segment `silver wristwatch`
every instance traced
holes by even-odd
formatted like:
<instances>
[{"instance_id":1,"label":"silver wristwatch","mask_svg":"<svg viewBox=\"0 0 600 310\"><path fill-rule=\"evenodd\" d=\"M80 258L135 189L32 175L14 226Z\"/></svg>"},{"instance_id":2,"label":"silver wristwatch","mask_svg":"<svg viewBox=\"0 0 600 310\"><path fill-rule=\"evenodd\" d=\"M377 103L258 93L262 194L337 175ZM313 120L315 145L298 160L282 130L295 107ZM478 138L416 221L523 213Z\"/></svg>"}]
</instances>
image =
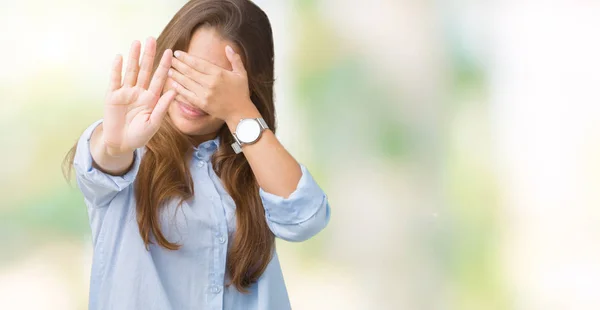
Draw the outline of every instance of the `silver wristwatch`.
<instances>
[{"instance_id":1,"label":"silver wristwatch","mask_svg":"<svg viewBox=\"0 0 600 310\"><path fill-rule=\"evenodd\" d=\"M242 147L243 145L256 143L260 138L264 130L268 129L268 125L267 125L262 117L260 118L249 118L241 119L237 126L235 131L233 135L235 142L231 144L231 148L232 147L236 154L242 152Z\"/></svg>"}]
</instances>

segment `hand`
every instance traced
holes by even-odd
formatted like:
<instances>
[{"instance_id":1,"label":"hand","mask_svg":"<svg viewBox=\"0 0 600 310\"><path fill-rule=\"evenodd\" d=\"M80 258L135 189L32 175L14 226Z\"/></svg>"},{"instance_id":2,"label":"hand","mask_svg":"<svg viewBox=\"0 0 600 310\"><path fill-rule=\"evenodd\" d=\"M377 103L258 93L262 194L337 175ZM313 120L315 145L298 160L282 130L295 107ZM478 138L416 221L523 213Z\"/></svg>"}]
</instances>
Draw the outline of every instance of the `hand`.
<instances>
[{"instance_id":1,"label":"hand","mask_svg":"<svg viewBox=\"0 0 600 310\"><path fill-rule=\"evenodd\" d=\"M173 69L169 70L169 76L175 81L172 86L178 94L176 100L190 103L217 118L227 121L246 111L255 111L256 109L250 99L247 74L240 56L231 47L226 46L226 55L234 70L230 71L214 64L181 51L176 51L172 64Z\"/></svg>"},{"instance_id":2,"label":"hand","mask_svg":"<svg viewBox=\"0 0 600 310\"><path fill-rule=\"evenodd\" d=\"M168 49L163 53L160 63L150 81L156 50L156 42L154 38L148 38L146 44L140 68L139 61L141 46L140 41L134 41L131 46L125 77L123 81L121 73L123 60L121 55L117 55L114 61L108 90L105 102L102 138L108 155L117 156L132 152L137 148L144 146L158 130L169 106L176 94L173 90L161 95L172 60L172 51Z\"/></svg>"}]
</instances>

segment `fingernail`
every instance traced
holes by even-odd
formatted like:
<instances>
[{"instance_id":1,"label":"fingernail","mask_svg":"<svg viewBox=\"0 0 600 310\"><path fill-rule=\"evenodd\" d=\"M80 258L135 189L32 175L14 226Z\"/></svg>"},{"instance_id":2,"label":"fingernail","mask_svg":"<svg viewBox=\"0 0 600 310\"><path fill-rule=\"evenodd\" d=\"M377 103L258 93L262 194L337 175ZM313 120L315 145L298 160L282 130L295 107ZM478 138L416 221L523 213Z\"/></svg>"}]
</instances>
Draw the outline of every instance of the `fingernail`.
<instances>
[{"instance_id":1,"label":"fingernail","mask_svg":"<svg viewBox=\"0 0 600 310\"><path fill-rule=\"evenodd\" d=\"M235 53L233 49L232 50L231 46L227 45L226 47L226 51L231 54L234 54Z\"/></svg>"},{"instance_id":2,"label":"fingernail","mask_svg":"<svg viewBox=\"0 0 600 310\"><path fill-rule=\"evenodd\" d=\"M174 54L175 57L180 57L181 56L181 52L179 51L175 51Z\"/></svg>"},{"instance_id":3,"label":"fingernail","mask_svg":"<svg viewBox=\"0 0 600 310\"><path fill-rule=\"evenodd\" d=\"M168 76L172 76L173 72L172 68L171 70L170 68L168 71Z\"/></svg>"},{"instance_id":4,"label":"fingernail","mask_svg":"<svg viewBox=\"0 0 600 310\"><path fill-rule=\"evenodd\" d=\"M172 85L175 89L176 88L178 87L178 84L175 82L173 82Z\"/></svg>"}]
</instances>

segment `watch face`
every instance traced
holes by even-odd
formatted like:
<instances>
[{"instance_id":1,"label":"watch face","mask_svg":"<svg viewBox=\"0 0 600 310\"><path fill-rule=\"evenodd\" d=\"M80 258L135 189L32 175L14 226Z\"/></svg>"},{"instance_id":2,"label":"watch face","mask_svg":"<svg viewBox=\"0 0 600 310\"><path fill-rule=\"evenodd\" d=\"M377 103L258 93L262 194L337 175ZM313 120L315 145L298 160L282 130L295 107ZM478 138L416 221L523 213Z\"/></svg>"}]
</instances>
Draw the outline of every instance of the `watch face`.
<instances>
[{"instance_id":1,"label":"watch face","mask_svg":"<svg viewBox=\"0 0 600 310\"><path fill-rule=\"evenodd\" d=\"M251 143L257 140L261 132L261 128L257 120L253 119L244 119L237 125L236 130L236 135L239 140L243 143Z\"/></svg>"}]
</instances>

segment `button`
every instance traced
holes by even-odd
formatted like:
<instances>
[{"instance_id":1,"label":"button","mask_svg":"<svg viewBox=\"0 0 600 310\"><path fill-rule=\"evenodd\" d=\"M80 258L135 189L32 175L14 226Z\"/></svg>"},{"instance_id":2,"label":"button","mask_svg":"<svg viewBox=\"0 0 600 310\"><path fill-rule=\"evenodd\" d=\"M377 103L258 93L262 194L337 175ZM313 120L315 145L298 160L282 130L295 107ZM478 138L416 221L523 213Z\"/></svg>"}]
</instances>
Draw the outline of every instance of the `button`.
<instances>
[{"instance_id":1,"label":"button","mask_svg":"<svg viewBox=\"0 0 600 310\"><path fill-rule=\"evenodd\" d=\"M202 160L201 159L198 163L199 168L200 167L203 167L205 164L206 163Z\"/></svg>"},{"instance_id":2,"label":"button","mask_svg":"<svg viewBox=\"0 0 600 310\"><path fill-rule=\"evenodd\" d=\"M222 244L226 242L226 240L225 236L220 233L221 232L216 232L216 234L215 234L218 239L218 241Z\"/></svg>"},{"instance_id":3,"label":"button","mask_svg":"<svg viewBox=\"0 0 600 310\"><path fill-rule=\"evenodd\" d=\"M219 293L221 290L220 286L214 285L212 285L210 289L211 292L217 294L215 293Z\"/></svg>"}]
</instances>

